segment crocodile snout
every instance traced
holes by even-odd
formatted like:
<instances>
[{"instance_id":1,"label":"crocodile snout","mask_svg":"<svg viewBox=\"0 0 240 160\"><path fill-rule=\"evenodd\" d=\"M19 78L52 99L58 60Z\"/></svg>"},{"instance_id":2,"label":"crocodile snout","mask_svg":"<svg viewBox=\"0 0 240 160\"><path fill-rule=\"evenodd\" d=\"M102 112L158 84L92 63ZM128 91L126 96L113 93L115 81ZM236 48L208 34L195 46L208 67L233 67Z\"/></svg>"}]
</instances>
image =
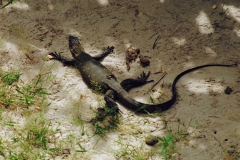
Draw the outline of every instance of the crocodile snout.
<instances>
[{"instance_id":1,"label":"crocodile snout","mask_svg":"<svg viewBox=\"0 0 240 160\"><path fill-rule=\"evenodd\" d=\"M69 46L70 48L74 46L75 45L80 45L79 39L76 37L70 35L69 38Z\"/></svg>"}]
</instances>

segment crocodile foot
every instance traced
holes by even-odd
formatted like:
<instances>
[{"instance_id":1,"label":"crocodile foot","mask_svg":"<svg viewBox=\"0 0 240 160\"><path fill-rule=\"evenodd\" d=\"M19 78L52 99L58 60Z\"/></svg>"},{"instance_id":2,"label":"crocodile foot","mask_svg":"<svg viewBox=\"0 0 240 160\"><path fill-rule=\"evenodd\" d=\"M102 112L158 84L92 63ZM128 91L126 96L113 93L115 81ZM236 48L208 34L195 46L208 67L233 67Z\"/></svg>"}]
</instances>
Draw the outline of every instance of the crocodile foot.
<instances>
[{"instance_id":1,"label":"crocodile foot","mask_svg":"<svg viewBox=\"0 0 240 160\"><path fill-rule=\"evenodd\" d=\"M132 78L124 80L120 83L123 88L127 91L128 91L133 88L138 87L143 85L154 81L155 80L151 80L147 81L148 78L150 74L150 73L149 71L147 75L144 71L137 79L130 79Z\"/></svg>"}]
</instances>

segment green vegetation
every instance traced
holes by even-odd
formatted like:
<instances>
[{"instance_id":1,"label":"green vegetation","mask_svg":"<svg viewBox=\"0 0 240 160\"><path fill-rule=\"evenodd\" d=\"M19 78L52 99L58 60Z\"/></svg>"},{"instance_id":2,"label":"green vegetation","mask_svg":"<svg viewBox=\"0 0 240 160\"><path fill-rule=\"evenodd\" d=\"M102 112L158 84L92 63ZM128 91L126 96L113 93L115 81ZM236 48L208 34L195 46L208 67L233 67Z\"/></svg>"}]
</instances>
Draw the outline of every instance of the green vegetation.
<instances>
[{"instance_id":1,"label":"green vegetation","mask_svg":"<svg viewBox=\"0 0 240 160\"><path fill-rule=\"evenodd\" d=\"M167 160L171 158L173 155L174 157L174 152L175 154L174 150L175 148L174 141L175 141L173 136L170 132L166 137L162 137L161 140L160 144L162 145L162 149L156 151L156 153L157 153L164 156L164 159Z\"/></svg>"},{"instance_id":2,"label":"green vegetation","mask_svg":"<svg viewBox=\"0 0 240 160\"><path fill-rule=\"evenodd\" d=\"M105 106L101 108L98 108L95 118L92 119L91 122L93 124L94 128L94 134L97 135L103 135L110 131L111 131L117 128L117 125L120 123L119 118L119 111L111 108L109 108L106 106Z\"/></svg>"},{"instance_id":3,"label":"green vegetation","mask_svg":"<svg viewBox=\"0 0 240 160\"><path fill-rule=\"evenodd\" d=\"M80 126L81 128L81 134L82 136L86 134L88 135L87 131L85 129L84 124L84 120L82 120L79 116L75 119L74 119L76 124Z\"/></svg>"},{"instance_id":4,"label":"green vegetation","mask_svg":"<svg viewBox=\"0 0 240 160\"><path fill-rule=\"evenodd\" d=\"M239 160L240 156L240 152L236 150L238 149L234 147L232 147L232 148L227 150L227 152L226 159L233 160Z\"/></svg>"},{"instance_id":5,"label":"green vegetation","mask_svg":"<svg viewBox=\"0 0 240 160\"><path fill-rule=\"evenodd\" d=\"M116 156L114 156L118 159L136 160L146 160L150 159L153 155L154 154L150 151L147 151L143 143L141 146L137 146L137 147L134 145L132 145L128 143L124 143L120 140L117 140L116 142L120 148L116 153Z\"/></svg>"},{"instance_id":6,"label":"green vegetation","mask_svg":"<svg viewBox=\"0 0 240 160\"><path fill-rule=\"evenodd\" d=\"M22 74L16 71L11 71L13 72L8 72L2 76L2 81L7 84L10 85L11 85L15 82L17 82Z\"/></svg>"},{"instance_id":7,"label":"green vegetation","mask_svg":"<svg viewBox=\"0 0 240 160\"><path fill-rule=\"evenodd\" d=\"M28 106L32 105L33 103L34 105L34 101L35 97L39 96L40 97L44 97L44 95L49 95L49 93L45 91L40 83L42 80L42 75L38 75L36 79L33 84L28 85L24 86L21 87L21 88L18 86L16 86L16 91L21 95L20 97L20 101L21 101L27 105Z\"/></svg>"},{"instance_id":8,"label":"green vegetation","mask_svg":"<svg viewBox=\"0 0 240 160\"><path fill-rule=\"evenodd\" d=\"M50 94L42 87L42 83L47 80L44 80L46 77L40 74L34 79L32 81L30 84L25 84L21 81L19 82L20 77L22 74L16 71L9 71L11 72L2 73L0 74L2 83L0 83L0 108L9 108L9 109L29 107L33 105L43 106L45 101L46 96ZM49 74L51 73L46 73Z\"/></svg>"},{"instance_id":9,"label":"green vegetation","mask_svg":"<svg viewBox=\"0 0 240 160\"><path fill-rule=\"evenodd\" d=\"M78 152L84 155L89 152L82 144L84 136L89 140L95 136L104 137L109 133L116 131L119 129L121 114L119 110L114 104L109 106L101 104L103 91L99 85L95 83L92 84L97 92L101 94L99 101L99 108L94 111L93 117L90 123L83 119L78 114L74 120L74 125L80 126L80 137L71 132L63 139L58 139L57 135L62 131L57 128L53 129L52 122L44 117L44 111L49 104L46 99L50 94L46 88L52 80L53 77L50 71L41 72L29 82L25 82L20 78L23 74L16 70L12 70L8 72L0 72L0 121L0 125L4 127L8 127L14 130L13 135L9 135L5 140L0 139L0 156L4 157L4 159L41 159L54 158L58 156L69 156L74 157ZM124 140L120 139L116 142L120 148L115 155L116 158L125 159L142 160L146 160L155 156L163 156L167 159L174 155L174 139L170 136L163 137L161 143L156 144L156 147L163 149L156 150L156 148L149 149L144 142L141 146L137 147L128 143L124 145ZM15 119L10 116L10 113L16 111L22 115L25 120L25 124L20 124ZM137 136L142 133L137 128L133 128L134 134ZM81 104L80 102L74 105L74 110L78 110ZM80 97L86 97L84 94ZM149 115L154 117L154 114ZM141 108L144 109L146 105Z\"/></svg>"},{"instance_id":10,"label":"green vegetation","mask_svg":"<svg viewBox=\"0 0 240 160\"><path fill-rule=\"evenodd\" d=\"M15 136L13 138L13 143L10 152L9 156L13 156L18 159L24 158L29 159L35 159L39 157L44 157L40 155L45 154L49 151L51 151L47 144L50 142L49 137L52 135L49 129L49 127L50 123L42 117L39 115L37 116L29 119L28 123L21 129L15 132Z\"/></svg>"},{"instance_id":11,"label":"green vegetation","mask_svg":"<svg viewBox=\"0 0 240 160\"><path fill-rule=\"evenodd\" d=\"M10 141L6 140L4 141L0 141L0 155L7 159L45 159L48 157L54 157L58 155L61 155L64 149L67 149L61 147L60 142L56 141L55 136L56 133L58 133L57 129L53 130L50 128L51 124L49 120L45 119L41 114L36 114L34 115L29 117L27 122L23 127L15 126L13 128L15 132Z\"/></svg>"},{"instance_id":12,"label":"green vegetation","mask_svg":"<svg viewBox=\"0 0 240 160\"><path fill-rule=\"evenodd\" d=\"M21 80L22 73L13 70L8 72L0 72L0 120L1 120L0 125L4 127L9 127L14 130L13 135L9 135L9 137L4 140L0 139L0 156L4 157L4 159L40 159L53 158L57 156L68 155L72 154L73 158L76 153L87 153L88 151L80 143L83 141L81 136L85 136L89 139L97 135L104 136L110 132L117 131L120 124L121 113L117 107L108 107L105 105L99 105L100 107L96 110L90 123L78 116L74 120L74 124L80 126L80 138L72 133L71 133L65 138L60 140L55 136L61 131L57 128L53 129L52 126L51 121L44 117L44 111L49 104L46 99L48 95L50 95L45 86L47 86L52 77L51 72L42 72L30 81L28 83ZM162 149L154 152L153 149L145 151L147 145L143 144L139 147L133 147L135 145L125 144L119 139L116 143L120 146L120 150L115 154L116 158L132 159L141 160L146 160L155 155L163 155L166 159L170 158L173 154L174 147L173 142L173 137L166 136L157 146L162 146ZM15 112L16 110L21 114L26 121L26 123L22 125L10 116L10 112ZM98 92L103 93L98 84L94 84ZM74 109L79 109L81 103L77 103ZM142 132L136 132L136 136Z\"/></svg>"},{"instance_id":13,"label":"green vegetation","mask_svg":"<svg viewBox=\"0 0 240 160\"><path fill-rule=\"evenodd\" d=\"M49 141L47 137L47 135L49 131L48 128L49 130L50 123L45 124L47 123L45 121L41 119L39 121L38 119L34 119L34 123L29 125L26 130L27 130L26 138L25 139L28 144L34 146L38 148L44 148L42 149L47 150L47 144Z\"/></svg>"},{"instance_id":14,"label":"green vegetation","mask_svg":"<svg viewBox=\"0 0 240 160\"><path fill-rule=\"evenodd\" d=\"M76 144L76 137L70 133L66 138L60 140L56 136L61 131L57 128L53 129L52 122L45 118L45 110L48 105L47 96L50 95L46 88L43 86L48 86L50 81L52 80L52 74L48 71L44 72L41 70L39 74L29 82L25 82L21 80L21 73L13 70L12 71L6 72L1 71L0 74L0 124L1 128L10 128L5 131L7 136L2 139L0 137L0 158L13 160L30 159L47 159L62 155L66 156L70 155L70 150L75 150L75 152L86 152L86 150L82 147L78 141L77 142L78 148L75 149L74 144ZM18 122L13 114L19 115L22 121ZM80 121L83 127L83 133L84 131L83 122ZM9 133L7 130L13 131Z\"/></svg>"},{"instance_id":15,"label":"green vegetation","mask_svg":"<svg viewBox=\"0 0 240 160\"><path fill-rule=\"evenodd\" d=\"M13 136L9 135L12 140L11 141L7 140L7 136L5 141L0 140L0 155L7 159L36 159L44 157L42 153L39 149L40 148L44 150L49 151L47 146L49 134L49 127L50 123L45 123L45 119L37 112L33 113L33 109L29 110L29 106L34 109L38 107L38 110L44 110L48 104L46 100L46 96L50 94L42 87L44 82L49 78L50 72L40 74L34 78L31 82L26 84L20 80L22 73L12 70L13 71L5 72L1 71L0 76L1 77L0 84L0 115L1 123L2 127L6 126L11 128L15 131ZM25 115L24 119L28 120L26 125L22 129L16 121L11 118L11 113L16 111L17 109L19 113ZM28 117L34 116L39 117L34 119L29 119Z\"/></svg>"}]
</instances>

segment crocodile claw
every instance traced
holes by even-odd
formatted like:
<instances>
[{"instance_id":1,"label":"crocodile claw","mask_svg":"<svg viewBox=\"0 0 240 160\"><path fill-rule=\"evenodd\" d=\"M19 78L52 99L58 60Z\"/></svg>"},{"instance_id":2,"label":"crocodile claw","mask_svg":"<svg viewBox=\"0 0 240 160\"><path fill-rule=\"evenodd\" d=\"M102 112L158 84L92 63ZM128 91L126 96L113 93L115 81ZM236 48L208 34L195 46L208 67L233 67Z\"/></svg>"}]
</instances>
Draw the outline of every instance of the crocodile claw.
<instances>
[{"instance_id":1,"label":"crocodile claw","mask_svg":"<svg viewBox=\"0 0 240 160\"><path fill-rule=\"evenodd\" d=\"M56 60L61 60L63 58L60 53L52 52L50 53L49 53L47 57L48 57L49 60L55 59Z\"/></svg>"},{"instance_id":2,"label":"crocodile claw","mask_svg":"<svg viewBox=\"0 0 240 160\"><path fill-rule=\"evenodd\" d=\"M106 52L111 53L114 51L114 46L109 46L111 47L108 46L106 50Z\"/></svg>"},{"instance_id":3,"label":"crocodile claw","mask_svg":"<svg viewBox=\"0 0 240 160\"><path fill-rule=\"evenodd\" d=\"M153 82L154 80L147 81L148 78L150 74L150 70L147 74L145 72L141 73L141 74L137 79L137 80L147 83Z\"/></svg>"}]
</instances>

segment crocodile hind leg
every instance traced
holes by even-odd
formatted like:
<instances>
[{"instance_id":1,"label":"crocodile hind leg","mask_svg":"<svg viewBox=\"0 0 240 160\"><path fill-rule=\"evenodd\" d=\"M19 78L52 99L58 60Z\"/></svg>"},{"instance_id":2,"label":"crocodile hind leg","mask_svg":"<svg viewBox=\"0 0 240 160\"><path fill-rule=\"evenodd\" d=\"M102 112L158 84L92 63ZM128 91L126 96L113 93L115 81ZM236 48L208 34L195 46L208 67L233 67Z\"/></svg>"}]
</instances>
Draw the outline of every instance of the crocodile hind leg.
<instances>
[{"instance_id":1,"label":"crocodile hind leg","mask_svg":"<svg viewBox=\"0 0 240 160\"><path fill-rule=\"evenodd\" d=\"M73 66L73 67L77 66L77 61L74 59L68 59L60 54L61 53L51 52L48 56L48 57L50 60L54 59L60 61L61 62L66 66Z\"/></svg>"},{"instance_id":2,"label":"crocodile hind leg","mask_svg":"<svg viewBox=\"0 0 240 160\"><path fill-rule=\"evenodd\" d=\"M116 102L115 101L115 95L113 91L114 90L108 90L105 94L104 99L106 102L106 106L103 108L98 108L97 111L96 117L91 120L91 121L95 126L99 121L104 123L107 123L106 122L112 126L113 125L117 125L119 122L119 114L118 114L120 111L118 107Z\"/></svg>"},{"instance_id":3,"label":"crocodile hind leg","mask_svg":"<svg viewBox=\"0 0 240 160\"><path fill-rule=\"evenodd\" d=\"M143 85L154 81L154 80L147 81L148 78L150 74L150 72L148 72L147 76L144 72L136 79L127 79L123 80L120 84L126 91L128 91L133 88L138 87Z\"/></svg>"},{"instance_id":4,"label":"crocodile hind leg","mask_svg":"<svg viewBox=\"0 0 240 160\"><path fill-rule=\"evenodd\" d=\"M103 52L93 57L95 60L99 61L103 60L106 56L114 51L114 47L113 46L109 47L109 45Z\"/></svg>"},{"instance_id":5,"label":"crocodile hind leg","mask_svg":"<svg viewBox=\"0 0 240 160\"><path fill-rule=\"evenodd\" d=\"M116 102L115 103L116 97L113 90L109 90L105 93L104 97L105 103L106 101L106 106L108 110L109 111L107 111L109 115L115 116L119 113L119 109Z\"/></svg>"}]
</instances>

